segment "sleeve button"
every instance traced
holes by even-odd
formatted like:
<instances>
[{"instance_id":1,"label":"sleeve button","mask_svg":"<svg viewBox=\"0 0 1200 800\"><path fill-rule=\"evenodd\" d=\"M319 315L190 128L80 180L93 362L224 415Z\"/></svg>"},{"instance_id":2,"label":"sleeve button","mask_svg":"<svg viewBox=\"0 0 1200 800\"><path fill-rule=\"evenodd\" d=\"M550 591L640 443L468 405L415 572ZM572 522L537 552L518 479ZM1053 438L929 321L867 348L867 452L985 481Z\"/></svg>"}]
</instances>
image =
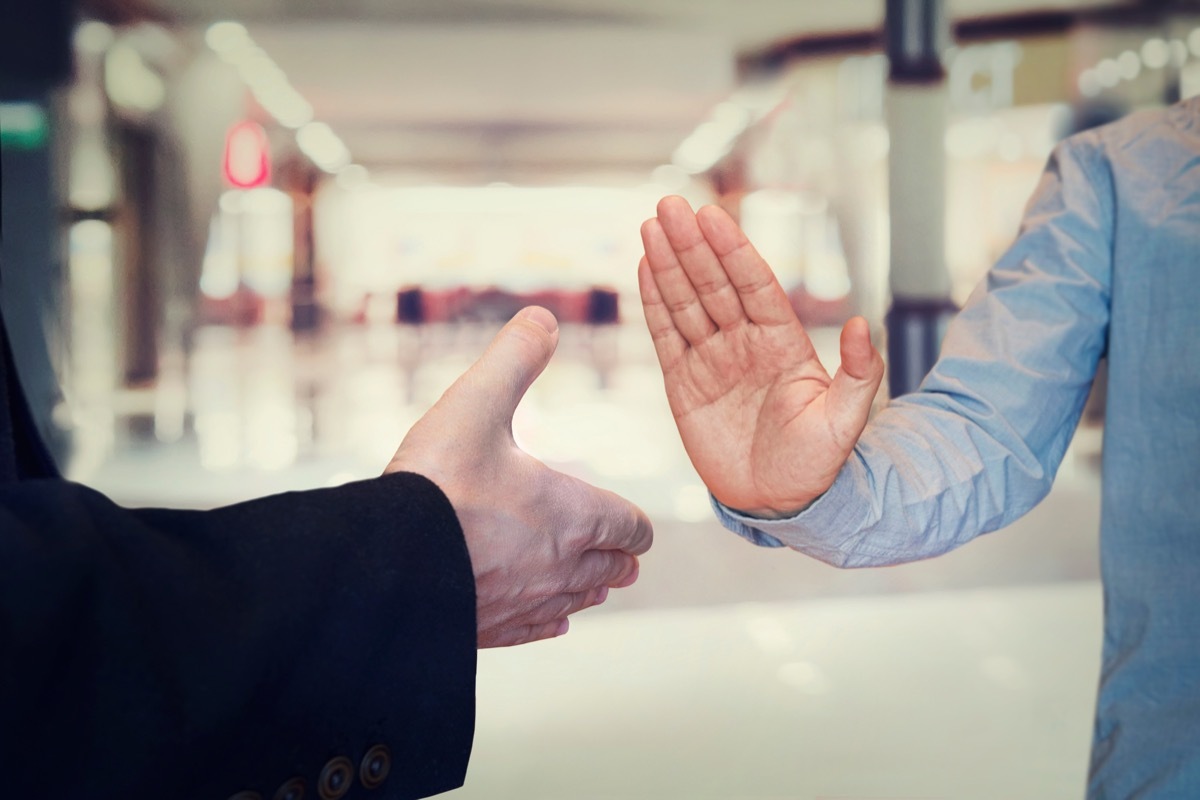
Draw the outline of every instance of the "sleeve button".
<instances>
[{"instance_id":1,"label":"sleeve button","mask_svg":"<svg viewBox=\"0 0 1200 800\"><path fill-rule=\"evenodd\" d=\"M319 777L317 787L319 797L323 800L340 800L349 790L353 781L354 767L351 761L343 755L330 760L323 769Z\"/></svg>"},{"instance_id":2,"label":"sleeve button","mask_svg":"<svg viewBox=\"0 0 1200 800\"><path fill-rule=\"evenodd\" d=\"M306 794L306 786L305 781L301 778L297 777L288 781L279 787L274 796L274 800L303 800Z\"/></svg>"},{"instance_id":3,"label":"sleeve button","mask_svg":"<svg viewBox=\"0 0 1200 800\"><path fill-rule=\"evenodd\" d=\"M361 761L359 773L361 783L368 789L378 788L386 779L390 771L391 763L390 751L385 745L377 744L368 750Z\"/></svg>"}]
</instances>

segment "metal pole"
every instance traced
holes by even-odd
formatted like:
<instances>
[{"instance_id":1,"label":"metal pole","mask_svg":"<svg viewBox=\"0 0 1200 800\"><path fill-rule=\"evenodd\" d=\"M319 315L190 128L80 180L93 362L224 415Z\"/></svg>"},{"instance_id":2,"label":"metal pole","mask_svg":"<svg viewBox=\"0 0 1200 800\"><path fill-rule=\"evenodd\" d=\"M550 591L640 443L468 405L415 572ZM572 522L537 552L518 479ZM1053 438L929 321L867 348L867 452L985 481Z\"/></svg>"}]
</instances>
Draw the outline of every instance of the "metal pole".
<instances>
[{"instance_id":1,"label":"metal pole","mask_svg":"<svg viewBox=\"0 0 1200 800\"><path fill-rule=\"evenodd\" d=\"M889 66L886 112L889 133L890 285L893 303L887 315L889 387L892 397L914 391L935 362L946 326L957 310L950 297L950 281L945 261L945 164L944 141L947 118L947 88L942 56L951 36L944 0L888 0L886 10L886 43Z\"/></svg>"}]
</instances>

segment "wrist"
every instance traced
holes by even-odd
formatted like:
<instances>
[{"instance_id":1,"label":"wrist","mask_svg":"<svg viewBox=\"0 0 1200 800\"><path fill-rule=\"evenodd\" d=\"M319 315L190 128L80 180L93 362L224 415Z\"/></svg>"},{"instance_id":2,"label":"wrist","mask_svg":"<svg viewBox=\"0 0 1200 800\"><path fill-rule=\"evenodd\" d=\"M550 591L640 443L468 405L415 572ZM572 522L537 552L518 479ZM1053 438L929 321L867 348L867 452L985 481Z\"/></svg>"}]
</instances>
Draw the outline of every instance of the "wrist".
<instances>
[{"instance_id":1,"label":"wrist","mask_svg":"<svg viewBox=\"0 0 1200 800\"><path fill-rule=\"evenodd\" d=\"M739 505L727 502L714 493L714 498L723 506L730 511L745 517L766 520L777 520L791 518L807 510L819 498L820 494L804 498Z\"/></svg>"}]
</instances>

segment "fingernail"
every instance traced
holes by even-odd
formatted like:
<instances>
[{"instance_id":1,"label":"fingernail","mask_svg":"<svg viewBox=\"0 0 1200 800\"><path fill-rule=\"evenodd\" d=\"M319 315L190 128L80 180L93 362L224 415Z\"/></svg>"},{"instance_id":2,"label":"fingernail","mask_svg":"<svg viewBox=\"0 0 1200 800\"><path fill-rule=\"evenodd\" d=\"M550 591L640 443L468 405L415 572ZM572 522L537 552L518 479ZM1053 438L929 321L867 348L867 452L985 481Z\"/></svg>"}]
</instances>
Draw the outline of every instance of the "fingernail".
<instances>
[{"instance_id":1,"label":"fingernail","mask_svg":"<svg viewBox=\"0 0 1200 800\"><path fill-rule=\"evenodd\" d=\"M597 605L604 603L608 595L609 591L609 587L605 586L601 587L597 595L595 603Z\"/></svg>"},{"instance_id":2,"label":"fingernail","mask_svg":"<svg viewBox=\"0 0 1200 800\"><path fill-rule=\"evenodd\" d=\"M518 317L533 322L541 327L551 334L554 334L558 329L558 322L554 315L546 309L539 306L530 306L519 312Z\"/></svg>"},{"instance_id":3,"label":"fingernail","mask_svg":"<svg viewBox=\"0 0 1200 800\"><path fill-rule=\"evenodd\" d=\"M556 631L555 635L556 637L561 636L567 633L570 625L569 618L564 618L559 625Z\"/></svg>"}]
</instances>

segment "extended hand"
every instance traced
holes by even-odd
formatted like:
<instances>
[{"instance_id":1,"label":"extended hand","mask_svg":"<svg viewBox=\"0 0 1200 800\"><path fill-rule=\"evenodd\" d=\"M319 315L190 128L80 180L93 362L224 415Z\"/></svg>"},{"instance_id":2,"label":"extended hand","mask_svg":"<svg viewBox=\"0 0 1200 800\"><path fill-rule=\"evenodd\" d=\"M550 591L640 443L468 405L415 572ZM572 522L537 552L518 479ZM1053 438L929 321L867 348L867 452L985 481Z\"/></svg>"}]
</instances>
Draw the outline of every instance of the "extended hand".
<instances>
[{"instance_id":1,"label":"extended hand","mask_svg":"<svg viewBox=\"0 0 1200 800\"><path fill-rule=\"evenodd\" d=\"M861 433L883 374L883 361L871 343L867 322L859 316L849 321L841 333L841 367L831 380L775 276L732 219L717 207L704 207L697 215L680 196L660 200L656 216L641 227L646 256L639 265L639 283L647 322L663 372L668 399L684 445L695 468L714 496L727 506L761 517L787 516L802 509L829 488Z\"/></svg>"},{"instance_id":2,"label":"extended hand","mask_svg":"<svg viewBox=\"0 0 1200 800\"><path fill-rule=\"evenodd\" d=\"M423 474L439 486L453 505L465 535L476 580L479 647L507 646L564 634L569 614L604 601L609 588L631 585L639 574L637 557L652 546L652 528L643 511L618 496L552 470L519 449L512 438L512 416L520 400L549 361L558 343L558 324L551 313L537 306L521 310L497 335L485 353L410 430L385 472L407 471Z\"/></svg>"}]
</instances>

